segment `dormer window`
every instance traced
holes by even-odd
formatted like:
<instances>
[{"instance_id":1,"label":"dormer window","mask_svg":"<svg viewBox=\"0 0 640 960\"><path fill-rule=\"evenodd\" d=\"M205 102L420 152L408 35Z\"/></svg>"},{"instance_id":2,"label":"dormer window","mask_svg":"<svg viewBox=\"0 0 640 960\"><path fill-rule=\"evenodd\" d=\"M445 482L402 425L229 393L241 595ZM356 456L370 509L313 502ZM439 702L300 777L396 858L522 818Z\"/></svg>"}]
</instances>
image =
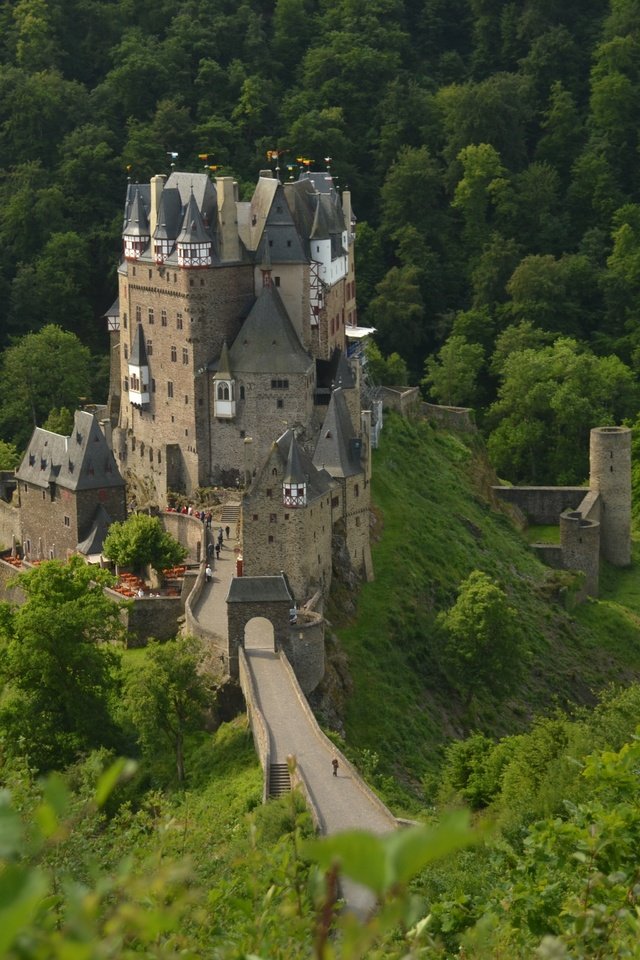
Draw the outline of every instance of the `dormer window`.
<instances>
[{"instance_id":1,"label":"dormer window","mask_svg":"<svg viewBox=\"0 0 640 960\"><path fill-rule=\"evenodd\" d=\"M235 380L214 380L214 413L216 417L229 419L235 417L236 413L235 392Z\"/></svg>"}]
</instances>

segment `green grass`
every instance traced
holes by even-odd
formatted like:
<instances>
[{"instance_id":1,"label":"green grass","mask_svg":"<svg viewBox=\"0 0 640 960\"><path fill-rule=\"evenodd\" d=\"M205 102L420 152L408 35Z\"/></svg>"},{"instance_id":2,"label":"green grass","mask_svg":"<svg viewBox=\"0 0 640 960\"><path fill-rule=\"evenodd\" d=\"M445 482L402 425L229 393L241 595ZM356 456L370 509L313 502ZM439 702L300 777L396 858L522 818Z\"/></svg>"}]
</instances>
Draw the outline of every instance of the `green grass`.
<instances>
[{"instance_id":1,"label":"green grass","mask_svg":"<svg viewBox=\"0 0 640 960\"><path fill-rule=\"evenodd\" d=\"M526 538L528 543L548 543L559 544L560 540L560 532L559 525L531 525L526 530Z\"/></svg>"},{"instance_id":2,"label":"green grass","mask_svg":"<svg viewBox=\"0 0 640 960\"><path fill-rule=\"evenodd\" d=\"M536 715L577 704L593 704L600 687L640 677L640 588L631 572L603 570L603 599L568 613L561 600L573 575L545 568L491 496L490 486L495 480L479 439L448 434L424 422L414 423L389 415L374 457L372 494L377 520L373 533L374 582L364 585L358 598L357 615L350 620L340 615L342 597L337 584L329 613L348 659L354 686L344 717L348 744L356 751L367 748L379 754L382 774L393 774L415 790L422 777L437 770L445 742L477 729L496 737L526 729ZM469 711L445 679L438 666L439 649L434 628L436 613L454 603L459 583L474 569L484 570L502 585L519 614L527 651L520 681L505 695L478 688Z\"/></svg>"}]
</instances>

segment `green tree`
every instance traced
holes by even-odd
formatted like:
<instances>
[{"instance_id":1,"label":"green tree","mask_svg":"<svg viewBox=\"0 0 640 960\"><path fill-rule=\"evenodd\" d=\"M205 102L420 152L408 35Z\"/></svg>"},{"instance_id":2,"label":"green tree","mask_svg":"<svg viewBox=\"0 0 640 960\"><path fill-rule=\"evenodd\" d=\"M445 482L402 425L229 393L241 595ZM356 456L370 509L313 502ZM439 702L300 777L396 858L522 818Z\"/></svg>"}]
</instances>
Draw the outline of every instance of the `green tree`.
<instances>
[{"instance_id":1,"label":"green tree","mask_svg":"<svg viewBox=\"0 0 640 960\"><path fill-rule=\"evenodd\" d=\"M113 581L109 573L89 566L78 556L65 564L51 559L16 579L27 600L18 607L2 604L0 619L0 675L5 685L0 711L0 728L5 736L3 748L10 756L23 755L39 770L60 769L85 752L101 745L114 746L118 741L117 729L112 717L112 708L119 681L119 657L113 644L124 639L119 606L104 595L103 586Z\"/></svg>"},{"instance_id":2,"label":"green tree","mask_svg":"<svg viewBox=\"0 0 640 960\"><path fill-rule=\"evenodd\" d=\"M181 562L189 552L165 530L158 518L141 513L131 515L127 520L111 524L103 545L103 554L120 566L130 566L140 570L150 564L158 573Z\"/></svg>"},{"instance_id":3,"label":"green tree","mask_svg":"<svg viewBox=\"0 0 640 960\"><path fill-rule=\"evenodd\" d=\"M412 265L404 267L392 267L376 288L376 297L370 302L367 314L367 321L376 327L381 348L385 352L392 353L395 349L401 354L410 349L413 361L418 360L426 335L423 322L424 316L424 303L420 288L420 270Z\"/></svg>"},{"instance_id":4,"label":"green tree","mask_svg":"<svg viewBox=\"0 0 640 960\"><path fill-rule=\"evenodd\" d=\"M367 374L373 384L379 385L398 386L406 385L408 381L408 372L406 363L397 353L393 353L387 357L384 357L374 341L369 341L366 346Z\"/></svg>"},{"instance_id":5,"label":"green tree","mask_svg":"<svg viewBox=\"0 0 640 960\"><path fill-rule=\"evenodd\" d=\"M74 417L72 412L66 407L52 409L43 425L43 429L64 436L71 436L73 429Z\"/></svg>"},{"instance_id":6,"label":"green tree","mask_svg":"<svg viewBox=\"0 0 640 960\"><path fill-rule=\"evenodd\" d=\"M456 602L450 609L439 614L436 621L443 632L441 660L445 674L452 684L464 694L468 705L477 685L496 691L509 682L521 667L522 649L522 638L517 610L510 605L505 591L484 572L475 569L461 584Z\"/></svg>"},{"instance_id":7,"label":"green tree","mask_svg":"<svg viewBox=\"0 0 640 960\"><path fill-rule=\"evenodd\" d=\"M79 406L80 398L88 396L90 388L90 352L75 335L54 325L48 325L36 333L30 333L17 340L2 353L0 368L0 432L21 447L25 447L34 427L44 422L51 409L65 407L74 410Z\"/></svg>"},{"instance_id":8,"label":"green tree","mask_svg":"<svg viewBox=\"0 0 640 960\"><path fill-rule=\"evenodd\" d=\"M131 672L127 680L125 694L126 707L137 730L143 747L151 753L156 752L159 737L165 738L175 753L177 780L182 784L185 779L184 746L186 733L203 728L205 709L213 705L213 690L205 674L201 672L204 653L200 641L195 638L181 638L161 644L152 642L147 649L147 656L135 671Z\"/></svg>"},{"instance_id":9,"label":"green tree","mask_svg":"<svg viewBox=\"0 0 640 960\"><path fill-rule=\"evenodd\" d=\"M16 448L14 445L0 440L0 470L13 470L20 464L20 457Z\"/></svg>"},{"instance_id":10,"label":"green tree","mask_svg":"<svg viewBox=\"0 0 640 960\"><path fill-rule=\"evenodd\" d=\"M421 384L437 401L448 405L459 406L473 402L477 389L477 379L484 362L484 349L479 343L469 343L464 337L457 335L449 338L436 356L428 357L425 363L425 376Z\"/></svg>"},{"instance_id":11,"label":"green tree","mask_svg":"<svg viewBox=\"0 0 640 960\"><path fill-rule=\"evenodd\" d=\"M580 483L588 471L587 456L589 432L593 426L619 423L637 411L637 386L631 371L617 356L598 357L571 338L558 338L554 343L541 349L527 348L511 354L503 360L498 398L489 410L488 421L492 429L488 441L489 453L498 472L514 482Z\"/></svg>"}]
</instances>

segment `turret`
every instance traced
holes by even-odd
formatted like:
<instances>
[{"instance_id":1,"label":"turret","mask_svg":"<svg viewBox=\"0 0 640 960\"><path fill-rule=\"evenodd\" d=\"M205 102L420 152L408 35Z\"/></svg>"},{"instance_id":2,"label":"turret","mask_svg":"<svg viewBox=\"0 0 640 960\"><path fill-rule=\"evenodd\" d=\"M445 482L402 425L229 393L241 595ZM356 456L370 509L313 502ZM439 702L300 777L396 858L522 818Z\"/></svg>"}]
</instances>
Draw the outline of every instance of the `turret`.
<instances>
[{"instance_id":1,"label":"turret","mask_svg":"<svg viewBox=\"0 0 640 960\"><path fill-rule=\"evenodd\" d=\"M614 426L593 428L590 434L590 488L601 495L601 552L608 561L617 566L628 566L631 561L631 428Z\"/></svg>"},{"instance_id":2,"label":"turret","mask_svg":"<svg viewBox=\"0 0 640 960\"><path fill-rule=\"evenodd\" d=\"M163 193L159 199L156 211L156 223L153 232L153 252L154 260L159 264L163 263L172 251L175 241L175 237L171 237L167 225L167 215L165 197Z\"/></svg>"},{"instance_id":3,"label":"turret","mask_svg":"<svg viewBox=\"0 0 640 960\"><path fill-rule=\"evenodd\" d=\"M307 503L307 479L303 469L298 444L294 434L292 433L287 463L283 480L283 504L287 507L305 507Z\"/></svg>"},{"instance_id":4,"label":"turret","mask_svg":"<svg viewBox=\"0 0 640 960\"><path fill-rule=\"evenodd\" d=\"M124 257L128 260L138 260L141 255L149 244L151 235L147 215L140 191L137 187L128 217L123 231Z\"/></svg>"},{"instance_id":5,"label":"turret","mask_svg":"<svg viewBox=\"0 0 640 960\"><path fill-rule=\"evenodd\" d=\"M235 387L235 382L231 375L229 353L226 341L224 341L217 371L214 376L214 415L218 418L234 418L236 414Z\"/></svg>"},{"instance_id":6,"label":"turret","mask_svg":"<svg viewBox=\"0 0 640 960\"><path fill-rule=\"evenodd\" d=\"M132 404L139 406L144 406L150 402L149 389L149 368L142 324L138 323L128 364L129 384L129 399Z\"/></svg>"},{"instance_id":7,"label":"turret","mask_svg":"<svg viewBox=\"0 0 640 960\"><path fill-rule=\"evenodd\" d=\"M183 220L182 228L176 240L178 257L178 265L185 268L205 267L212 265L212 239L204 223L192 190Z\"/></svg>"}]
</instances>

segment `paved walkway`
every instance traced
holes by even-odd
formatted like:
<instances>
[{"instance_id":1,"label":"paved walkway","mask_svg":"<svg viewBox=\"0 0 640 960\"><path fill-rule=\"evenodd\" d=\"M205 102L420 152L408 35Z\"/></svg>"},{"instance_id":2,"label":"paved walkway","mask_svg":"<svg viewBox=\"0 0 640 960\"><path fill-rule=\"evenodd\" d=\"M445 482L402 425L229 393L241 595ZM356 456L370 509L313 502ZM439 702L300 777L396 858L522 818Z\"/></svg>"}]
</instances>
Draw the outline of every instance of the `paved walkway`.
<instances>
[{"instance_id":1,"label":"paved walkway","mask_svg":"<svg viewBox=\"0 0 640 960\"><path fill-rule=\"evenodd\" d=\"M229 522L230 534L228 541L225 535L219 559L215 559L215 552L211 562L213 577L211 584L204 584L201 595L197 602L193 611L195 617L209 630L226 641L227 637L227 615L226 600L231 580L236 574L236 555L235 548L239 546L237 539L237 525ZM209 538L214 544L217 540L220 523L214 523L209 534Z\"/></svg>"},{"instance_id":2,"label":"paved walkway","mask_svg":"<svg viewBox=\"0 0 640 960\"><path fill-rule=\"evenodd\" d=\"M319 738L299 700L291 680L278 655L272 649L272 634L262 636L254 630L251 636L252 649L245 649L259 704L269 731L272 763L285 763L289 756L294 755L327 834L353 829L362 829L377 833L387 833L391 823L344 766L339 767L337 777L333 776L331 761L334 755L329 745ZM208 630L227 640L227 617L226 600L230 582L236 573L236 524L230 524L230 539L225 539L220 554L213 567L213 581L205 586L193 612ZM363 916L374 907L373 897L368 890L350 882L343 882L343 893L350 909ZM220 525L214 523L210 533L215 543Z\"/></svg>"}]
</instances>

